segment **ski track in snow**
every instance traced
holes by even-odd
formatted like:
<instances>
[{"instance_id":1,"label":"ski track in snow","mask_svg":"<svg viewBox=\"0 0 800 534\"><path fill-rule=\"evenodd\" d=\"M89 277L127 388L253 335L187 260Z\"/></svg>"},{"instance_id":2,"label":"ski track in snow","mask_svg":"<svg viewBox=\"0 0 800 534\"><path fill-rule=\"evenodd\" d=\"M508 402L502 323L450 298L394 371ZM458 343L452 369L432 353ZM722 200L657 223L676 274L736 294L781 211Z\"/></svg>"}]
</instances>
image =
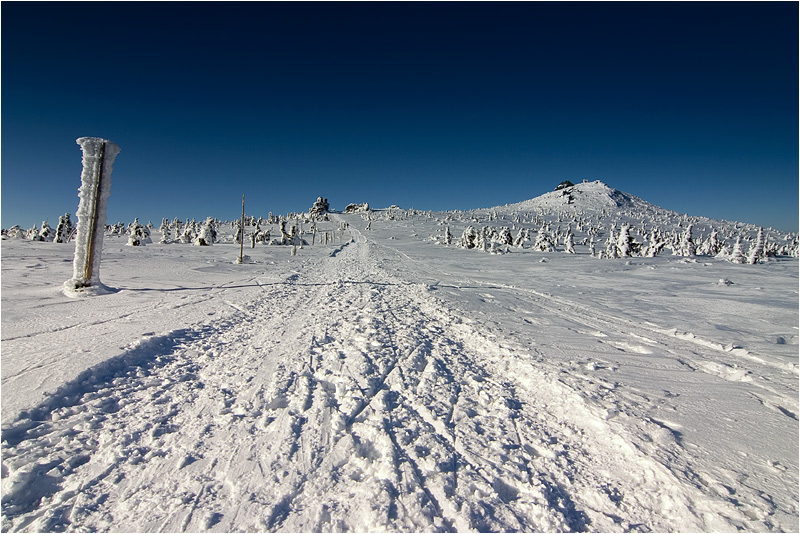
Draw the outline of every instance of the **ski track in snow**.
<instances>
[{"instance_id":1,"label":"ski track in snow","mask_svg":"<svg viewBox=\"0 0 800 534\"><path fill-rule=\"evenodd\" d=\"M354 231L354 241L335 250L329 257L310 257L297 272L279 282L256 279L260 293L247 303L228 302L233 313L223 319L143 339L119 356L82 373L3 431L3 492L2 527L4 531L573 531L694 531L751 529L778 507L761 496L740 507L725 486L681 461L680 425L647 416L651 402L596 375L566 377L542 365L541 353L488 336L480 320L455 312L436 298L430 287L394 276L376 261L409 261ZM540 313L554 313L618 350L646 354L655 349L672 351L690 368L734 381L748 379L750 365L771 365L768 359L664 328L603 315L587 306L530 290L525 301L541 307L527 312L532 321ZM787 393L764 386L759 401L797 420L797 411ZM743 366L726 368L705 358L698 345L739 355ZM616 424L618 413L638 423ZM577 391L573 380L593 381Z\"/></svg>"}]
</instances>

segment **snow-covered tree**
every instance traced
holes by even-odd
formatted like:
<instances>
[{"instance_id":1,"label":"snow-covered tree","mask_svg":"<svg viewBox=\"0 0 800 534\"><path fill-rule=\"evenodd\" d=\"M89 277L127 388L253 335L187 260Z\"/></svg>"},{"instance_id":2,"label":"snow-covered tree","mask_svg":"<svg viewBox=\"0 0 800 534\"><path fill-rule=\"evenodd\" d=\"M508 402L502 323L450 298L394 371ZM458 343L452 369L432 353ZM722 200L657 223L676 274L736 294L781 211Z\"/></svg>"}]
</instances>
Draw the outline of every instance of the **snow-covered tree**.
<instances>
[{"instance_id":1,"label":"snow-covered tree","mask_svg":"<svg viewBox=\"0 0 800 534\"><path fill-rule=\"evenodd\" d=\"M555 247L549 233L545 228L545 226L541 226L537 234L537 236L533 246L533 250L544 252L551 252L555 251Z\"/></svg>"},{"instance_id":2,"label":"snow-covered tree","mask_svg":"<svg viewBox=\"0 0 800 534\"><path fill-rule=\"evenodd\" d=\"M520 248L524 248L524 243L529 240L529 234L527 229L521 228L518 231L517 236L515 237L513 245Z\"/></svg>"},{"instance_id":3,"label":"snow-covered tree","mask_svg":"<svg viewBox=\"0 0 800 534\"><path fill-rule=\"evenodd\" d=\"M513 245L513 238L510 229L507 227L503 227L499 232L497 240L500 244L509 245Z\"/></svg>"},{"instance_id":4,"label":"snow-covered tree","mask_svg":"<svg viewBox=\"0 0 800 534\"><path fill-rule=\"evenodd\" d=\"M763 259L764 255L764 237L763 228L759 228L759 230L755 244L751 244L750 250L748 251L747 262L750 264L754 264L758 263Z\"/></svg>"},{"instance_id":5,"label":"snow-covered tree","mask_svg":"<svg viewBox=\"0 0 800 534\"><path fill-rule=\"evenodd\" d=\"M617 238L617 252L618 256L624 258L633 256L633 250L632 243L633 241L630 235L630 227L627 223L622 225L620 232Z\"/></svg>"},{"instance_id":6,"label":"snow-covered tree","mask_svg":"<svg viewBox=\"0 0 800 534\"><path fill-rule=\"evenodd\" d=\"M445 231L443 241L444 245L448 245L452 244L452 235L450 231L449 226L445 226Z\"/></svg>"},{"instance_id":7,"label":"snow-covered tree","mask_svg":"<svg viewBox=\"0 0 800 534\"><path fill-rule=\"evenodd\" d=\"M745 262L746 259L743 252L743 248L742 244L741 235L739 235L734 246L733 252L731 254L729 259L732 263L736 263L740 264Z\"/></svg>"},{"instance_id":8,"label":"snow-covered tree","mask_svg":"<svg viewBox=\"0 0 800 534\"><path fill-rule=\"evenodd\" d=\"M610 229L608 237L605 244L605 258L610 259L614 259L618 257L617 239L615 233L615 225L612 225Z\"/></svg>"},{"instance_id":9,"label":"snow-covered tree","mask_svg":"<svg viewBox=\"0 0 800 534\"><path fill-rule=\"evenodd\" d=\"M679 247L679 251L681 256L696 256L696 247L692 235L693 225L689 224L682 236L681 241Z\"/></svg>"},{"instance_id":10,"label":"snow-covered tree","mask_svg":"<svg viewBox=\"0 0 800 534\"><path fill-rule=\"evenodd\" d=\"M712 229L711 233L708 239L703 242L699 248L699 252L704 255L715 256L721 251L724 245L724 242L720 240L718 231L716 229Z\"/></svg>"},{"instance_id":11,"label":"snow-covered tree","mask_svg":"<svg viewBox=\"0 0 800 534\"><path fill-rule=\"evenodd\" d=\"M569 225L568 225L565 237L564 238L564 252L573 254L575 253L574 246L574 236Z\"/></svg>"},{"instance_id":12,"label":"snow-covered tree","mask_svg":"<svg viewBox=\"0 0 800 534\"><path fill-rule=\"evenodd\" d=\"M171 242L171 232L169 222L167 218L163 218L162 223L160 227L161 238L159 242L161 244L167 244Z\"/></svg>"},{"instance_id":13,"label":"snow-covered tree","mask_svg":"<svg viewBox=\"0 0 800 534\"><path fill-rule=\"evenodd\" d=\"M645 252L645 257L656 257L662 251L666 244L666 242L661 236L659 231L654 228L651 232L648 246Z\"/></svg>"}]
</instances>

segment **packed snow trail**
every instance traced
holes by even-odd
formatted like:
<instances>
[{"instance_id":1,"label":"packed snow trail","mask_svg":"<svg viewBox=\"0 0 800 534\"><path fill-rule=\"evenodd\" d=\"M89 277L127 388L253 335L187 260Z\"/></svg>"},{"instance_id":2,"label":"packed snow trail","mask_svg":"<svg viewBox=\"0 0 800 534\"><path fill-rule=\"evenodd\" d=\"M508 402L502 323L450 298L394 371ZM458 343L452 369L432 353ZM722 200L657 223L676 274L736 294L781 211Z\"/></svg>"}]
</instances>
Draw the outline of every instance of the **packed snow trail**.
<instances>
[{"instance_id":1,"label":"packed snow trail","mask_svg":"<svg viewBox=\"0 0 800 534\"><path fill-rule=\"evenodd\" d=\"M81 374L4 432L2 529L8 531L544 531L685 531L730 530L747 527L746 517L726 501L704 495L616 433L607 413L538 365L538 356L487 338L476 320L456 315L433 296L427 285L404 282L379 266L399 258L354 231L355 240L326 257L311 256L296 273L278 281L266 274L258 279L259 294L247 302L231 302L232 314L227 318L146 339L116 358Z\"/></svg>"}]
</instances>

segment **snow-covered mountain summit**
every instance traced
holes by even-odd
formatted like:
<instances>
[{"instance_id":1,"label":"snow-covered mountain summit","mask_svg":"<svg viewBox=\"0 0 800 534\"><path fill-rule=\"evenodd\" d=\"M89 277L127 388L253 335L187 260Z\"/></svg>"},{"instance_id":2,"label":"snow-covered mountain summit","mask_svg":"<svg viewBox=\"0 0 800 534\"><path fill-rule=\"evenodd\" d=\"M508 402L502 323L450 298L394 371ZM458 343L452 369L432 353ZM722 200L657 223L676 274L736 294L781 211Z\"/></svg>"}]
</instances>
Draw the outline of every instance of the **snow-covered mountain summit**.
<instances>
[{"instance_id":1,"label":"snow-covered mountain summit","mask_svg":"<svg viewBox=\"0 0 800 534\"><path fill-rule=\"evenodd\" d=\"M614 212L624 211L639 213L659 214L666 217L680 215L676 212L664 209L633 195L621 191L609 186L600 180L591 182L587 181L576 184L564 182L555 190L528 200L491 209L506 212L517 212L534 211L540 214L557 214L561 213L580 214L610 214Z\"/></svg>"}]
</instances>

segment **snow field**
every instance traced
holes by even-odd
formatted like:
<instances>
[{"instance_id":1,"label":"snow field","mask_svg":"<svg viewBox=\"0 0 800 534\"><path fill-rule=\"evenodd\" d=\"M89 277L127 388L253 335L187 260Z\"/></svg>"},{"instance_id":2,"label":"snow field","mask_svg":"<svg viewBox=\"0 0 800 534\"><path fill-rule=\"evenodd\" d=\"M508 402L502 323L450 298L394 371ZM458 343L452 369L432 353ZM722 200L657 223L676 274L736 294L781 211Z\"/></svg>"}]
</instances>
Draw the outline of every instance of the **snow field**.
<instances>
[{"instance_id":1,"label":"snow field","mask_svg":"<svg viewBox=\"0 0 800 534\"><path fill-rule=\"evenodd\" d=\"M709 266L714 283L725 275L736 283L731 287L700 283L702 265L679 264L660 258L625 269L600 262L540 265L524 254L494 257L418 243L402 225L374 222L368 232L358 216L339 216L351 224L351 242L332 247L307 247L290 258L286 247L264 247L251 254L259 263L233 267L233 247L175 248L149 246L129 253L106 243L102 280L124 290L92 301L64 303L38 280L9 293L7 279L18 283L50 266L50 256L23 270L3 244L3 529L10 531L75 530L162 531L512 531L630 531L790 530L797 525L797 419L796 310L743 289L741 266ZM714 308L679 285L688 278L709 292L736 288L753 306L762 307L781 345L756 336L757 325ZM768 293L796 275L796 260L786 275L779 268L758 282ZM612 290L642 273L641 295L616 301ZM49 312L71 307L82 311L57 329ZM48 394L35 385L44 373ZM6 398L22 397L7 411ZM70 368L63 349L75 354ZM673 290L676 299L655 300ZM39 294L36 305L21 297Z\"/></svg>"}]
</instances>

